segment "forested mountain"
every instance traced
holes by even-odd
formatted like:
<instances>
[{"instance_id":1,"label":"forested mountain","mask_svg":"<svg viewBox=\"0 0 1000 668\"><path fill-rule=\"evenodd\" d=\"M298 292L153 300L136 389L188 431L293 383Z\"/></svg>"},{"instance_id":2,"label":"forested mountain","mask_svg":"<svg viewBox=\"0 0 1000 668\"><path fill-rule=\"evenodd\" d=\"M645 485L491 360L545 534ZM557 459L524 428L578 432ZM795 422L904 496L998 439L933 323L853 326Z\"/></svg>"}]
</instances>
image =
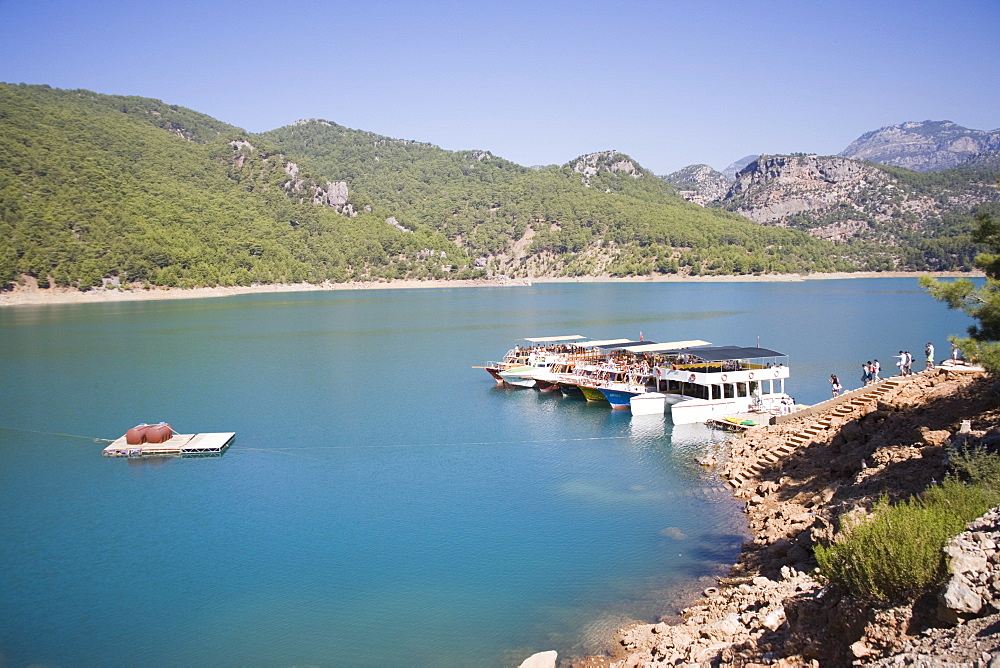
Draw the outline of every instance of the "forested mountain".
<instances>
[{"instance_id":1,"label":"forested mountain","mask_svg":"<svg viewBox=\"0 0 1000 668\"><path fill-rule=\"evenodd\" d=\"M788 227L761 225L718 207L703 207L684 201L671 186L620 152L587 153L561 166L526 168L483 151L446 151L430 144L389 138L320 120L304 121L257 136L194 111L155 100L0 83L0 286L33 277L42 286L158 285L183 286L487 276L542 276L765 273L918 267L922 252L889 248L877 258Z\"/></svg>"},{"instance_id":2,"label":"forested mountain","mask_svg":"<svg viewBox=\"0 0 1000 668\"><path fill-rule=\"evenodd\" d=\"M380 215L392 213L403 225L423 224L446 235L489 271L515 276L564 275L640 275L660 272L727 273L817 271L854 268L850 262L838 258L829 245L793 231L763 228L733 214L694 206L675 195L673 188L619 152L588 154L563 165L530 170L483 151L447 151L431 145L385 137L313 119L265 133L261 137L287 155L305 161L326 178L343 180Z\"/></svg>"},{"instance_id":3,"label":"forested mountain","mask_svg":"<svg viewBox=\"0 0 1000 668\"><path fill-rule=\"evenodd\" d=\"M368 213L354 216L338 212L315 179L241 130L192 111L147 99L3 84L0 93L0 286L24 275L35 276L43 287L50 282L87 288L105 283L141 282L169 286L226 285L268 282L343 280L383 276L441 276L454 265L467 266L469 258L438 233L416 226L415 233L401 231Z\"/></svg>"}]
</instances>

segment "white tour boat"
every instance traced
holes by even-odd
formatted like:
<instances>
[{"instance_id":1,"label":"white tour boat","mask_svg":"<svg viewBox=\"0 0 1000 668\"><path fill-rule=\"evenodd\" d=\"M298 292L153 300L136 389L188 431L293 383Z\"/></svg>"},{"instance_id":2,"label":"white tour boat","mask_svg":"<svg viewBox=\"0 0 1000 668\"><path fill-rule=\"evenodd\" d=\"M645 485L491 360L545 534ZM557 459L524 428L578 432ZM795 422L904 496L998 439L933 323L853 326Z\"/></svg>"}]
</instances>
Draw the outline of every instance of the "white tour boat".
<instances>
[{"instance_id":1,"label":"white tour boat","mask_svg":"<svg viewBox=\"0 0 1000 668\"><path fill-rule=\"evenodd\" d=\"M708 346L675 351L655 351L666 356L673 363L656 366L653 373L659 378L658 391L665 394L674 424L691 424L744 413L762 413L777 414L791 411L795 402L785 391L785 380L790 377L786 354L760 347Z\"/></svg>"}]
</instances>

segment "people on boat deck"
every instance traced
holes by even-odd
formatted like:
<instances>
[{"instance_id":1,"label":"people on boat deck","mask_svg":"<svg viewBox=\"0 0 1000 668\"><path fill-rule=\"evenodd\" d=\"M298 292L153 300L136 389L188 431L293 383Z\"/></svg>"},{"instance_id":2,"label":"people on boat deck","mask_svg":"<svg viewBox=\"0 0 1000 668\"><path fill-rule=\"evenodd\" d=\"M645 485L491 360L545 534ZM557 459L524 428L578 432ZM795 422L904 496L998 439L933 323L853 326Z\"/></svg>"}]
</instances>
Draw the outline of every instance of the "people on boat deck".
<instances>
[{"instance_id":1,"label":"people on boat deck","mask_svg":"<svg viewBox=\"0 0 1000 668\"><path fill-rule=\"evenodd\" d=\"M834 374L831 374L830 381L832 388L832 397L838 397L843 389L838 377Z\"/></svg>"}]
</instances>

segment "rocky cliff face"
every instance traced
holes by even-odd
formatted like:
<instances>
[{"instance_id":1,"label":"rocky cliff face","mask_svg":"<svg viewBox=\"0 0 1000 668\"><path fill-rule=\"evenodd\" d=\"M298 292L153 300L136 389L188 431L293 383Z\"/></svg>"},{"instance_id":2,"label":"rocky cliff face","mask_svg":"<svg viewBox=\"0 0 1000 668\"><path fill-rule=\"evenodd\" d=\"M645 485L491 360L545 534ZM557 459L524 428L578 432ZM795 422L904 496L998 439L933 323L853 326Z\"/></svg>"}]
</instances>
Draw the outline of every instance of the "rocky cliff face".
<instances>
[{"instance_id":1,"label":"rocky cliff face","mask_svg":"<svg viewBox=\"0 0 1000 668\"><path fill-rule=\"evenodd\" d=\"M572 165L573 172L582 174L581 182L585 185L590 187L590 178L603 171L626 174L636 179L642 178L643 172L631 159L615 150L582 155Z\"/></svg>"},{"instance_id":2,"label":"rocky cliff face","mask_svg":"<svg viewBox=\"0 0 1000 668\"><path fill-rule=\"evenodd\" d=\"M970 130L949 121L922 121L884 127L864 134L842 151L838 156L902 167L923 172L940 170L955 167L978 154L1000 151L1000 129L990 131Z\"/></svg>"},{"instance_id":3,"label":"rocky cliff face","mask_svg":"<svg viewBox=\"0 0 1000 668\"><path fill-rule=\"evenodd\" d=\"M264 189L277 186L282 190L294 201L302 202L308 200L314 205L330 207L341 214L353 217L357 215L353 206L349 201L348 183L326 181L324 185L307 176L300 176L300 169L297 163L286 159L283 154L260 150L246 140L234 140L229 142L234 152L223 159L231 165L230 177L246 185L247 189Z\"/></svg>"},{"instance_id":4,"label":"rocky cliff face","mask_svg":"<svg viewBox=\"0 0 1000 668\"><path fill-rule=\"evenodd\" d=\"M973 183L919 188L876 166L848 158L795 155L791 156L763 156L742 170L724 196L717 200L726 208L761 224L791 227L805 230L815 237L842 242L854 237L876 238L893 244L892 235L903 229L913 230L946 216L966 213L981 203L1000 199L994 183Z\"/></svg>"},{"instance_id":5,"label":"rocky cliff face","mask_svg":"<svg viewBox=\"0 0 1000 668\"><path fill-rule=\"evenodd\" d=\"M723 174L704 164L699 164L686 167L663 177L664 180L678 188L678 194L688 200L703 206L710 202L720 200L725 196L730 186L730 180Z\"/></svg>"},{"instance_id":6,"label":"rocky cliff face","mask_svg":"<svg viewBox=\"0 0 1000 668\"><path fill-rule=\"evenodd\" d=\"M740 172L725 198L726 207L761 224L806 227L803 217L808 216L815 224L809 230L812 235L840 242L868 227L873 222L885 222L893 216L904 212L925 213L932 208L932 203L920 198L909 199L897 186L888 174L863 163L842 158L810 156L763 156Z\"/></svg>"},{"instance_id":7,"label":"rocky cliff face","mask_svg":"<svg viewBox=\"0 0 1000 668\"><path fill-rule=\"evenodd\" d=\"M722 171L722 174L730 181L735 180L737 174L750 164L757 160L760 156L755 154L746 156L740 159L731 164Z\"/></svg>"}]
</instances>

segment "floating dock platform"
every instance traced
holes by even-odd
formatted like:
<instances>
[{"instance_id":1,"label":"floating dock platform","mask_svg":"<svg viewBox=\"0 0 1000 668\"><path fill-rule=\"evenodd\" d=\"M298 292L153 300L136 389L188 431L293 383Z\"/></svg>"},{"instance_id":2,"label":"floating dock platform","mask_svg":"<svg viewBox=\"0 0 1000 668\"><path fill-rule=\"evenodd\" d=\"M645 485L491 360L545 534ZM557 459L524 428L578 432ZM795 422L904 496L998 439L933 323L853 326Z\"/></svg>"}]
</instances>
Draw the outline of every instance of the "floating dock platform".
<instances>
[{"instance_id":1,"label":"floating dock platform","mask_svg":"<svg viewBox=\"0 0 1000 668\"><path fill-rule=\"evenodd\" d=\"M734 432L744 432L759 426L769 424L771 416L765 413L741 413L729 417L742 421L747 420L752 421L756 424L751 425L747 425L717 417L710 418L706 423L710 426L716 428Z\"/></svg>"},{"instance_id":2,"label":"floating dock platform","mask_svg":"<svg viewBox=\"0 0 1000 668\"><path fill-rule=\"evenodd\" d=\"M161 443L143 443L135 445L128 444L124 435L114 441L103 450L103 455L115 457L168 456L219 456L231 445L235 437L235 432L224 432L220 433L182 434L175 434L169 439Z\"/></svg>"}]
</instances>

